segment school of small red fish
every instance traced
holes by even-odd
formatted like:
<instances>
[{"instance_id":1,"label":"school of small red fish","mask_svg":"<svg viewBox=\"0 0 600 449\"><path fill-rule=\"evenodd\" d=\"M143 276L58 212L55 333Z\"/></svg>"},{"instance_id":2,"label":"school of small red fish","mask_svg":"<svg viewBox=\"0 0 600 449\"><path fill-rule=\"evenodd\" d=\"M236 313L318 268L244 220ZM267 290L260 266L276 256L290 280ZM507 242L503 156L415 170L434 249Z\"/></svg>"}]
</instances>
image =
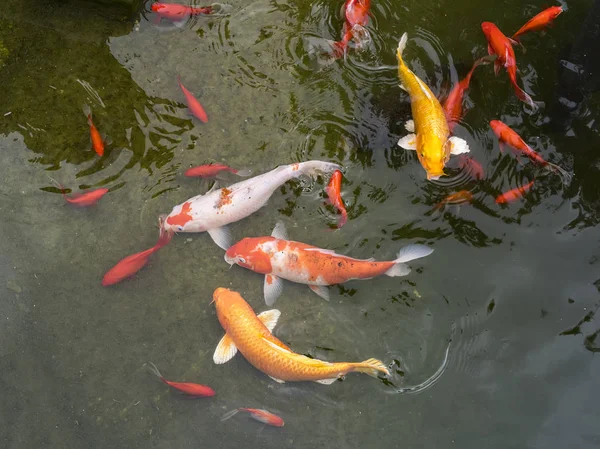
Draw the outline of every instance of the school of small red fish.
<instances>
[{"instance_id":1,"label":"school of small red fish","mask_svg":"<svg viewBox=\"0 0 600 449\"><path fill-rule=\"evenodd\" d=\"M207 232L215 243L225 251L224 260L229 265L237 265L263 276L264 299L267 306L272 306L283 291L284 280L306 285L321 298L329 300L329 286L353 280L366 280L379 276L405 276L412 272L408 262L430 255L434 250L425 245L411 244L401 248L394 260L357 259L305 243L289 240L284 225L279 221L270 235L245 237L235 244L226 226L245 218L262 208L277 189L290 180L303 176L329 176L325 192L333 211L339 215L336 228L340 229L351 219L343 200L343 167L331 162L310 160L277 167L265 173L250 177L253 171L217 163L188 168L185 177L218 178L208 192L192 197L173 207L171 212L159 217L159 239L153 247L124 258L106 272L101 282L107 288L132 277L146 265L150 257L168 244L176 233ZM451 155L457 155L462 169L479 182L487 177L481 164L467 154L469 150L468 142L452 134L467 112L463 108L464 98L476 69L493 63L496 76L504 67L517 98L534 111L539 107L519 85L514 44L523 47L521 40L526 33L548 27L564 10L556 5L539 13L508 38L495 23L483 22L481 28L487 42L488 54L474 61L468 74L454 86L444 101L438 100L427 85L408 68L402 56L408 41L406 33L401 37L396 56L401 87L409 94L413 118L404 125L409 134L399 140L398 145L407 150L414 150L430 181L434 181L445 175L444 168ZM212 356L215 364L224 364L239 352L255 368L277 382L308 381L329 385L353 372L367 374L373 377L389 375L388 366L374 357L358 362L335 362L315 359L296 353L272 333L282 313L276 308L257 313L237 291L215 286L212 302L224 333ZM346 0L342 6L343 22L340 41L328 43L329 59L342 63L349 51L363 50L371 40L368 28L371 15L371 0ZM507 124L495 119L488 123L498 140L501 152L508 147L517 158L524 157L546 174L559 176L566 185L572 175L561 167L547 161ZM209 15L224 10L223 4L198 7L156 2L151 5L157 26L163 19L177 23L193 16ZM149 362L152 372L167 386L190 397L212 397L216 393L210 386L166 380L153 363ZM62 185L52 180L69 204L80 207L92 206L109 193L109 189L101 188L69 196ZM91 109L86 105L83 109L88 124L92 150L102 159L110 142L97 130L104 125L94 121ZM225 421L240 412L248 412L253 419L270 426L281 427L285 424L282 418L264 409L238 407L225 414L220 420ZM210 126L206 109L177 75L176 81L181 90L191 115L205 126ZM535 178L496 195L495 203L502 206L522 199L534 188ZM439 201L432 210L439 211L450 205L468 204L474 200L473 192L460 190ZM232 175L245 179L220 188L218 183Z\"/></svg>"}]
</instances>

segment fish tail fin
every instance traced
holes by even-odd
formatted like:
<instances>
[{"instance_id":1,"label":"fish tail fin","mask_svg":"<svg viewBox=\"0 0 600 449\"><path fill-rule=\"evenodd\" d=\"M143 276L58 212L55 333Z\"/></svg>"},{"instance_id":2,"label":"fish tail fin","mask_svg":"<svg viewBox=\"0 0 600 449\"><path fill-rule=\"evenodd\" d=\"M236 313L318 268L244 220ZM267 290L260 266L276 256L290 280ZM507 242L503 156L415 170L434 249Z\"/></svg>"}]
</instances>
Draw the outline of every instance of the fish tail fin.
<instances>
[{"instance_id":1,"label":"fish tail fin","mask_svg":"<svg viewBox=\"0 0 600 449\"><path fill-rule=\"evenodd\" d=\"M348 219L348 215L346 210L345 209L341 209L341 217L338 223L338 228L340 228L346 223Z\"/></svg>"},{"instance_id":2,"label":"fish tail fin","mask_svg":"<svg viewBox=\"0 0 600 449\"><path fill-rule=\"evenodd\" d=\"M513 88L517 97L522 101L527 104L534 109L538 109L538 107L534 102L530 96L522 89L517 84L516 80L512 80Z\"/></svg>"},{"instance_id":3,"label":"fish tail fin","mask_svg":"<svg viewBox=\"0 0 600 449\"><path fill-rule=\"evenodd\" d=\"M224 421L227 420L237 414L240 410L241 409L235 409L226 413L221 417L220 421Z\"/></svg>"},{"instance_id":4,"label":"fish tail fin","mask_svg":"<svg viewBox=\"0 0 600 449\"><path fill-rule=\"evenodd\" d=\"M341 169L340 165L335 163L320 161L310 161L299 163L298 172L305 175L312 176L316 176L320 174L326 175L335 171L336 170Z\"/></svg>"},{"instance_id":5,"label":"fish tail fin","mask_svg":"<svg viewBox=\"0 0 600 449\"><path fill-rule=\"evenodd\" d=\"M162 375L155 364L153 362L149 361L148 363L150 371L162 380L164 379Z\"/></svg>"},{"instance_id":6,"label":"fish tail fin","mask_svg":"<svg viewBox=\"0 0 600 449\"><path fill-rule=\"evenodd\" d=\"M241 177L247 177L251 176L252 172L252 170L248 169L241 169L243 170L238 170L234 173L237 175Z\"/></svg>"},{"instance_id":7,"label":"fish tail fin","mask_svg":"<svg viewBox=\"0 0 600 449\"><path fill-rule=\"evenodd\" d=\"M156 250L157 250L167 245L171 240L173 236L173 232L165 229L163 225L162 227L161 225L159 233L159 238L155 246Z\"/></svg>"},{"instance_id":8,"label":"fish tail fin","mask_svg":"<svg viewBox=\"0 0 600 449\"><path fill-rule=\"evenodd\" d=\"M91 112L91 107L87 104L83 104L82 106L82 110L84 114L88 119L88 122L91 121L92 111Z\"/></svg>"},{"instance_id":9,"label":"fish tail fin","mask_svg":"<svg viewBox=\"0 0 600 449\"><path fill-rule=\"evenodd\" d=\"M51 177L49 175L48 177L49 179L53 185L61 191L61 193L66 200L67 197L65 191L65 187L57 181Z\"/></svg>"},{"instance_id":10,"label":"fish tail fin","mask_svg":"<svg viewBox=\"0 0 600 449\"><path fill-rule=\"evenodd\" d=\"M564 185L568 186L571 182L573 174L569 172L556 164L548 163L547 168L551 171L557 174L561 179Z\"/></svg>"},{"instance_id":11,"label":"fish tail fin","mask_svg":"<svg viewBox=\"0 0 600 449\"><path fill-rule=\"evenodd\" d=\"M356 23L351 30L352 35L357 49L361 50L370 44L372 40L371 36L368 30L364 27Z\"/></svg>"},{"instance_id":12,"label":"fish tail fin","mask_svg":"<svg viewBox=\"0 0 600 449\"><path fill-rule=\"evenodd\" d=\"M407 33L405 32L402 36L399 42L397 49L397 57L402 64L404 64L402 57L403 52L406 46L408 39Z\"/></svg>"},{"instance_id":13,"label":"fish tail fin","mask_svg":"<svg viewBox=\"0 0 600 449\"><path fill-rule=\"evenodd\" d=\"M374 358L370 358L362 362L353 364L353 371L367 374L373 377L378 377L378 373L383 373L388 376L390 373L387 367L379 360Z\"/></svg>"},{"instance_id":14,"label":"fish tail fin","mask_svg":"<svg viewBox=\"0 0 600 449\"><path fill-rule=\"evenodd\" d=\"M425 245L417 244L411 244L402 248L399 252L393 266L384 273L390 277L404 276L410 273L411 269L405 264L410 261L427 256L433 252L434 250Z\"/></svg>"}]
</instances>

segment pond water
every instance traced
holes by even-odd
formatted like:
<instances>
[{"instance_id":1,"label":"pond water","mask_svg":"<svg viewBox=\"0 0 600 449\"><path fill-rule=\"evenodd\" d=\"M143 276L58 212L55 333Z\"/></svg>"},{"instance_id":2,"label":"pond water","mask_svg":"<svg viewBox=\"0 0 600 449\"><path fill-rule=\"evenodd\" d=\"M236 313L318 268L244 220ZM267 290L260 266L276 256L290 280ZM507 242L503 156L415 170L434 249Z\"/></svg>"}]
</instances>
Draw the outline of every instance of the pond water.
<instances>
[{"instance_id":1,"label":"pond water","mask_svg":"<svg viewBox=\"0 0 600 449\"><path fill-rule=\"evenodd\" d=\"M594 1L560 1L565 10L551 29L523 36L526 52L515 46L519 81L541 106L536 113L517 100L504 71L496 78L490 65L476 69L465 104L469 112L454 133L467 140L486 176L476 180L452 157L447 177L428 182L415 154L396 146L411 113L408 95L400 90L395 52L401 33L408 32L405 62L441 97L488 51L480 22L491 21L510 34L546 5L542 0L457 1L373 0L369 47L327 65L308 52L312 45L341 38L340 0L228 0L228 14L157 23L148 3L133 19L103 3L7 0L0 12L0 234L0 446L7 448L174 448L233 447L438 448L597 448L600 444L599 276L600 173L597 80L564 85L560 62L595 51L586 22ZM230 227L235 239L269 234L277 221L285 222L290 238L360 258L392 259L406 243L426 243L435 253L411 263L412 271L407 277L355 281L331 289L331 302L325 302L302 285L287 283L276 306L282 313L274 334L299 353L331 361L357 361L380 357L393 371L387 380L352 374L330 386L307 383L277 384L237 356L225 365L213 365L212 354L223 332L210 299L217 286L238 290L257 312L265 310L262 276L224 262L222 250L205 234L179 234L134 277L107 289L100 284L103 274L124 256L151 247L157 239L157 215L210 188L210 182L182 176L187 167L215 161L262 174L278 165L312 159L336 162L344 166L343 194L350 221L337 231L335 210L325 203L325 178L292 180L276 191L264 209ZM547 159L574 173L571 184L501 150L488 122L502 119ZM148 369L151 360L168 379L208 384L217 392L213 398L187 400L167 388ZM67 206L49 177L76 191L107 186L111 191L93 208ZM222 423L219 417L235 407L265 408L283 417L284 428L268 428L242 414ZM111 139L102 159L92 150L83 105L90 105L96 126ZM210 119L206 125L188 116L177 75L204 105ZM535 178L534 188L519 201L502 207L494 202L495 195ZM432 210L446 195L465 188L473 193L473 203ZM570 89L586 97L569 117L563 108Z\"/></svg>"}]
</instances>

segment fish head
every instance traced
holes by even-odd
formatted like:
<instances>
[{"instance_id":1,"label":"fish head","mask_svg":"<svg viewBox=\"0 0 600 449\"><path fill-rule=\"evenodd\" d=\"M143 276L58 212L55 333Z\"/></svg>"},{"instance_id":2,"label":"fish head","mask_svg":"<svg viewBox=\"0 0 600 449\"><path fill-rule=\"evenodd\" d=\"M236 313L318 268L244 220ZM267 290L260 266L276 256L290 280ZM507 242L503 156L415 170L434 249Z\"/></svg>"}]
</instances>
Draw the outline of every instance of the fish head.
<instances>
[{"instance_id":1,"label":"fish head","mask_svg":"<svg viewBox=\"0 0 600 449\"><path fill-rule=\"evenodd\" d=\"M553 6L549 8L551 17L552 20L557 18L563 11L563 10L561 6Z\"/></svg>"},{"instance_id":2,"label":"fish head","mask_svg":"<svg viewBox=\"0 0 600 449\"><path fill-rule=\"evenodd\" d=\"M170 213L163 221L163 227L166 231L177 232L200 232L204 230L199 228L198 223L192 215L192 202L186 202L182 204L175 206Z\"/></svg>"},{"instance_id":3,"label":"fish head","mask_svg":"<svg viewBox=\"0 0 600 449\"><path fill-rule=\"evenodd\" d=\"M157 2L155 4L154 2L151 6L152 11L155 12L159 11L159 10L164 8L165 6L164 4Z\"/></svg>"},{"instance_id":4,"label":"fish head","mask_svg":"<svg viewBox=\"0 0 600 449\"><path fill-rule=\"evenodd\" d=\"M259 237L257 238L245 238L230 247L226 252L224 257L226 262L231 265L235 264L261 274L269 274L272 270L270 254L266 251L264 246L265 240L276 240L271 237Z\"/></svg>"},{"instance_id":5,"label":"fish head","mask_svg":"<svg viewBox=\"0 0 600 449\"><path fill-rule=\"evenodd\" d=\"M502 133L506 126L504 123L498 120L491 120L489 124L491 128L498 138L499 137L500 137Z\"/></svg>"},{"instance_id":6,"label":"fish head","mask_svg":"<svg viewBox=\"0 0 600 449\"><path fill-rule=\"evenodd\" d=\"M210 304L215 303L218 319L224 329L228 329L231 321L238 319L240 307L250 307L238 292L225 288L219 287L213 292L213 299Z\"/></svg>"},{"instance_id":7,"label":"fish head","mask_svg":"<svg viewBox=\"0 0 600 449\"><path fill-rule=\"evenodd\" d=\"M449 154L445 149L446 142L436 136L427 136L419 140L417 147L417 155L422 167L426 170L428 180L436 180L445 175L444 169L445 165L449 158Z\"/></svg>"},{"instance_id":8,"label":"fish head","mask_svg":"<svg viewBox=\"0 0 600 449\"><path fill-rule=\"evenodd\" d=\"M493 33L498 29L496 25L491 22L482 22L481 27L482 30L484 34L488 39L489 40Z\"/></svg>"}]
</instances>

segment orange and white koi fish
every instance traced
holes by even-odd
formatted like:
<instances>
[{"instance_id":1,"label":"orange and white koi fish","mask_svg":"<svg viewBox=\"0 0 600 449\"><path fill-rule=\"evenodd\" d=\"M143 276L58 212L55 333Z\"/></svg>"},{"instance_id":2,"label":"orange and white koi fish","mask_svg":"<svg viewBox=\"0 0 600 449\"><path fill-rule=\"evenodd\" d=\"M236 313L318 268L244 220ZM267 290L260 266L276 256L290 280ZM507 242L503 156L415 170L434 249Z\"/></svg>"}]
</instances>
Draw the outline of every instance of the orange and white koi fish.
<instances>
[{"instance_id":1,"label":"orange and white koi fish","mask_svg":"<svg viewBox=\"0 0 600 449\"><path fill-rule=\"evenodd\" d=\"M505 66L510 80L516 95L521 100L536 110L538 107L527 93L518 86L516 78L516 58L511 43L518 43L504 35L496 25L490 22L483 22L481 25L482 30L488 42L488 53L497 55L498 57L494 63L494 68L496 75L499 73L500 67Z\"/></svg>"},{"instance_id":2,"label":"orange and white koi fish","mask_svg":"<svg viewBox=\"0 0 600 449\"><path fill-rule=\"evenodd\" d=\"M109 286L117 283L133 275L143 268L148 261L150 256L169 243L172 237L173 233L164 229L161 221L159 239L155 246L144 251L130 255L122 259L105 274L102 281L102 286Z\"/></svg>"},{"instance_id":3,"label":"orange and white koi fish","mask_svg":"<svg viewBox=\"0 0 600 449\"><path fill-rule=\"evenodd\" d=\"M238 408L227 413L222 416L221 421L225 421L238 413L238 412L243 411L249 412L251 417L256 420L265 424L276 427L283 427L285 423L282 418L268 411L263 409L245 408Z\"/></svg>"},{"instance_id":4,"label":"orange and white koi fish","mask_svg":"<svg viewBox=\"0 0 600 449\"><path fill-rule=\"evenodd\" d=\"M545 167L559 175L565 183L569 183L572 175L559 166L546 161L540 154L536 152L528 145L524 141L518 134L507 125L498 120L490 120L490 126L500 142L501 151L503 144L509 145L520 153L528 158L534 163L540 166Z\"/></svg>"},{"instance_id":5,"label":"orange and white koi fish","mask_svg":"<svg viewBox=\"0 0 600 449\"><path fill-rule=\"evenodd\" d=\"M435 180L444 175L444 168L451 154L460 154L470 152L467 142L458 137L450 137L450 132L444 111L438 100L425 83L421 80L407 67L402 58L402 54L406 45L408 37L405 32L399 43L397 51L399 77L401 81L400 87L409 93L410 98L413 120L409 120L405 125L406 130L410 133L399 140L398 145L407 150L416 150L419 161L426 172L428 180Z\"/></svg>"},{"instance_id":6,"label":"orange and white koi fish","mask_svg":"<svg viewBox=\"0 0 600 449\"><path fill-rule=\"evenodd\" d=\"M179 4L165 3L156 2L151 5L152 11L158 14L158 22L162 17L174 21L178 21L190 16L203 15L208 15L213 13L213 5L204 7L192 7Z\"/></svg>"},{"instance_id":7,"label":"orange and white koi fish","mask_svg":"<svg viewBox=\"0 0 600 449\"><path fill-rule=\"evenodd\" d=\"M337 164L316 160L280 166L272 171L248 179L232 185L226 188L217 188L217 183L205 194L196 196L174 207L170 214L165 219L164 226L166 230L177 232L208 232L217 245L223 249L228 249L232 241L226 225L240 220L252 214L265 205L272 194L284 183L305 174L310 176L322 173L329 173L341 167Z\"/></svg>"},{"instance_id":8,"label":"orange and white koi fish","mask_svg":"<svg viewBox=\"0 0 600 449\"><path fill-rule=\"evenodd\" d=\"M467 190L460 190L462 191L455 192L449 195L440 202L434 207L434 210L438 210L442 209L445 205L452 204L462 204L468 202L472 202L473 196L471 192Z\"/></svg>"},{"instance_id":9,"label":"orange and white koi fish","mask_svg":"<svg viewBox=\"0 0 600 449\"><path fill-rule=\"evenodd\" d=\"M495 202L498 204L505 204L514 202L522 198L526 192L530 190L534 183L534 179L532 181L526 184L510 190L501 194L497 196Z\"/></svg>"},{"instance_id":10,"label":"orange and white koi fish","mask_svg":"<svg viewBox=\"0 0 600 449\"><path fill-rule=\"evenodd\" d=\"M519 37L524 34L531 31L537 31L551 25L556 18L563 12L562 6L553 6L544 10L535 16L523 25L511 38L519 43Z\"/></svg>"},{"instance_id":11,"label":"orange and white koi fish","mask_svg":"<svg viewBox=\"0 0 600 449\"><path fill-rule=\"evenodd\" d=\"M389 371L380 360L370 359L357 363L333 363L311 358L294 352L286 345L272 334L274 328L280 316L280 311L275 309L263 312L257 316L251 306L237 292L218 287L213 294L219 321L226 333L217 346L212 360L217 364L222 364L232 359L239 350L250 364L279 383L290 381L312 381L328 385L351 372L361 372L376 378L379 372L389 376Z\"/></svg>"},{"instance_id":12,"label":"orange and white koi fish","mask_svg":"<svg viewBox=\"0 0 600 449\"><path fill-rule=\"evenodd\" d=\"M208 123L208 117L206 111L200 103L189 90L185 88L181 82L180 76L178 76L178 83L186 99L189 111L193 116L197 118L204 123Z\"/></svg>"},{"instance_id":13,"label":"orange and white koi fish","mask_svg":"<svg viewBox=\"0 0 600 449\"><path fill-rule=\"evenodd\" d=\"M87 118L88 124L90 128L90 137L94 151L100 156L103 156L105 147L103 139L93 122L92 117L91 108L87 105L83 105L83 111Z\"/></svg>"},{"instance_id":14,"label":"orange and white koi fish","mask_svg":"<svg viewBox=\"0 0 600 449\"><path fill-rule=\"evenodd\" d=\"M187 395L194 397L211 397L215 395L215 391L211 387L194 383L184 382L179 382L169 381L164 378L154 363L148 362L150 366L151 371L164 383L169 386Z\"/></svg>"},{"instance_id":15,"label":"orange and white koi fish","mask_svg":"<svg viewBox=\"0 0 600 449\"><path fill-rule=\"evenodd\" d=\"M342 7L341 12L345 19L342 31L342 40L333 43L334 51L334 56L337 58L344 56L346 54L349 42L354 39L357 48L364 47L370 40L370 36L365 27L368 23L370 11L370 0L346 0Z\"/></svg>"},{"instance_id":16,"label":"orange and white koi fish","mask_svg":"<svg viewBox=\"0 0 600 449\"><path fill-rule=\"evenodd\" d=\"M240 170L234 169L226 165L220 164L208 164L190 168L185 171L184 175L188 177L194 177L211 178L216 176L222 172L229 172L237 175L241 177L246 177L251 175L251 170L246 169L244 170Z\"/></svg>"},{"instance_id":17,"label":"orange and white koi fish","mask_svg":"<svg viewBox=\"0 0 600 449\"><path fill-rule=\"evenodd\" d=\"M330 180L325 190L332 205L338 209L342 216L338 224L338 228L340 228L346 223L347 219L347 212L343 201L341 195L342 171L336 170L332 175Z\"/></svg>"},{"instance_id":18,"label":"orange and white koi fish","mask_svg":"<svg viewBox=\"0 0 600 449\"><path fill-rule=\"evenodd\" d=\"M408 275L412 269L405 264L412 260L424 257L432 253L433 249L421 244L411 244L401 249L394 261L377 262L373 259L361 260L338 254L331 250L323 249L287 239L284 223L278 222L270 236L243 239L229 248L225 255L225 261L231 265L235 264L261 274L265 274L264 287L265 304L272 305L282 292L283 284L282 279L307 285L311 290L324 299L329 300L328 286L339 284L355 279L370 279L383 274L392 277Z\"/></svg>"},{"instance_id":19,"label":"orange and white koi fish","mask_svg":"<svg viewBox=\"0 0 600 449\"><path fill-rule=\"evenodd\" d=\"M474 71L479 65L488 63L494 61L497 57L497 55L491 55L493 59L489 56L481 58L475 61L471 69L465 77L455 85L444 102L443 106L450 132L452 132L456 124L460 122L464 116L462 107L464 94L469 87Z\"/></svg>"}]
</instances>

